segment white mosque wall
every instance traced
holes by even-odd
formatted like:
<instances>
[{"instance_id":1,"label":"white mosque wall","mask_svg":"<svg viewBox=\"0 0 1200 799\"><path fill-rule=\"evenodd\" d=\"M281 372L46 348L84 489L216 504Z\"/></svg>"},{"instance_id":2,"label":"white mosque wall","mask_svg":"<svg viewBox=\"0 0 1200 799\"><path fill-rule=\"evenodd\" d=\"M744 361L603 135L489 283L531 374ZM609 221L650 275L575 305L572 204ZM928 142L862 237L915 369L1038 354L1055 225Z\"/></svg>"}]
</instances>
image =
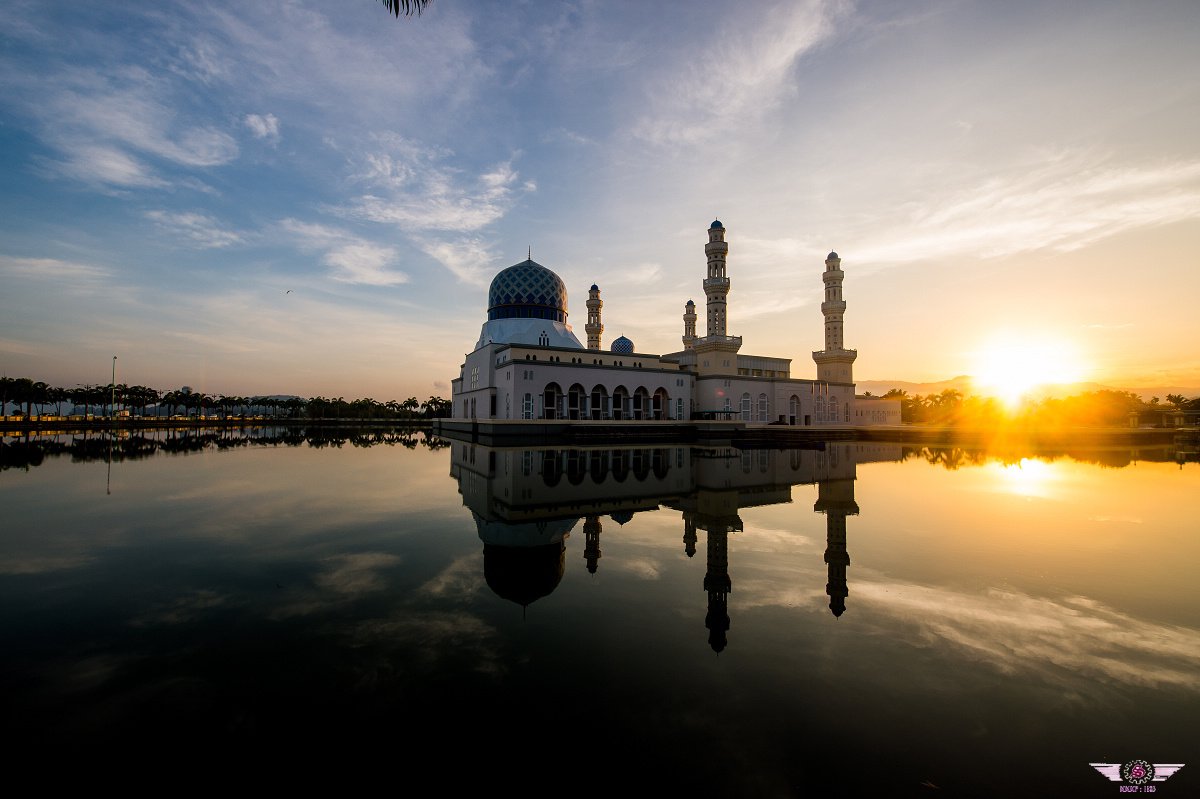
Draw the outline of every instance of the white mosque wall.
<instances>
[{"instance_id":1,"label":"white mosque wall","mask_svg":"<svg viewBox=\"0 0 1200 799\"><path fill-rule=\"evenodd\" d=\"M854 416L852 422L855 426L901 425L901 400L891 399L857 397L854 401Z\"/></svg>"}]
</instances>

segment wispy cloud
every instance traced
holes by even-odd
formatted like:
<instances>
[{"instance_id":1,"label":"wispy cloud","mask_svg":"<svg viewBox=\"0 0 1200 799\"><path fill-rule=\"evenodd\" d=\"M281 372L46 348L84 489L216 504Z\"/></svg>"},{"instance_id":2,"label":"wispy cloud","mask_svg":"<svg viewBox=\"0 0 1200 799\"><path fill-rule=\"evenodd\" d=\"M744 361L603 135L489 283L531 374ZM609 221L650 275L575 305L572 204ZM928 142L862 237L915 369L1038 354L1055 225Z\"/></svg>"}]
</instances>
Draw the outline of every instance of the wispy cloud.
<instances>
[{"instance_id":1,"label":"wispy cloud","mask_svg":"<svg viewBox=\"0 0 1200 799\"><path fill-rule=\"evenodd\" d=\"M1004 673L1037 672L1050 681L1070 673L1070 686L1078 686L1078 674L1100 681L1162 687L1178 687L1200 692L1200 680L1193 666L1200 657L1200 635L1195 631L1136 619L1084 596L1055 600L995 589L976 595L927 586L868 582L858 584L853 593L874 612L898 616L916 625L922 639L932 644L954 646L967 656L990 665Z\"/></svg>"},{"instance_id":2,"label":"wispy cloud","mask_svg":"<svg viewBox=\"0 0 1200 799\"><path fill-rule=\"evenodd\" d=\"M449 241L426 237L417 237L414 242L427 254L432 257L445 267L462 282L478 286L486 286L493 275L494 255L489 244L479 237L465 237Z\"/></svg>"},{"instance_id":3,"label":"wispy cloud","mask_svg":"<svg viewBox=\"0 0 1200 799\"><path fill-rule=\"evenodd\" d=\"M108 270L92 265L49 258L23 258L7 256L0 256L0 271L9 276L40 280L61 281L95 281L109 278L111 274Z\"/></svg>"},{"instance_id":4,"label":"wispy cloud","mask_svg":"<svg viewBox=\"0 0 1200 799\"><path fill-rule=\"evenodd\" d=\"M362 155L351 181L363 184L367 191L342 209L343 214L380 223L394 224L407 231L440 231L456 233L474 232L502 218L521 194L534 191L537 187L529 181L521 183L511 160L495 164L473 176L448 163L451 153L442 149L427 147L394 134L382 134L374 137L375 147Z\"/></svg>"},{"instance_id":5,"label":"wispy cloud","mask_svg":"<svg viewBox=\"0 0 1200 799\"><path fill-rule=\"evenodd\" d=\"M392 247L379 245L356 236L342 229L316 223L309 223L294 219L285 219L280 224L282 229L289 234L292 241L302 249L323 250L322 263L331 268L330 277L339 282L380 286L398 285L407 282L409 278L407 274L392 268L397 258L397 251Z\"/></svg>"},{"instance_id":6,"label":"wispy cloud","mask_svg":"<svg viewBox=\"0 0 1200 799\"><path fill-rule=\"evenodd\" d=\"M392 248L365 243L343 245L330 251L323 258L324 263L333 268L331 278L342 282L381 286L395 285L407 282L409 277L404 273L389 269L396 259L396 251Z\"/></svg>"},{"instance_id":7,"label":"wispy cloud","mask_svg":"<svg viewBox=\"0 0 1200 799\"><path fill-rule=\"evenodd\" d=\"M154 222L162 229L201 248L220 248L243 242L243 237L239 233L226 229L213 217L193 212L172 212L164 210L146 211L145 216Z\"/></svg>"},{"instance_id":8,"label":"wispy cloud","mask_svg":"<svg viewBox=\"0 0 1200 799\"><path fill-rule=\"evenodd\" d=\"M894 229L854 254L858 261L899 263L966 254L977 257L996 258L1044 248L1067 253L1128 230L1168 224L1200 216L1200 161L1149 165L1097 166L1089 153L1075 152L1046 157L1040 166L993 175L961 191L910 206L904 229Z\"/></svg>"},{"instance_id":9,"label":"wispy cloud","mask_svg":"<svg viewBox=\"0 0 1200 799\"><path fill-rule=\"evenodd\" d=\"M242 121L255 137L259 139L264 139L272 143L276 143L280 140L279 119L274 115L269 113L264 115L254 114L247 114Z\"/></svg>"},{"instance_id":10,"label":"wispy cloud","mask_svg":"<svg viewBox=\"0 0 1200 799\"><path fill-rule=\"evenodd\" d=\"M832 35L839 6L818 1L781 6L764 15L748 14L729 21L728 25L712 25L710 41L692 44L692 57L683 65L664 74L650 84L649 108L653 109L634 124L634 135L662 145L689 145L720 138L736 127L747 127L756 117L777 107L779 101L791 91L790 76L797 59Z\"/></svg>"},{"instance_id":11,"label":"wispy cloud","mask_svg":"<svg viewBox=\"0 0 1200 799\"><path fill-rule=\"evenodd\" d=\"M316 581L319 586L347 597L353 597L379 590L384 587L385 583L381 572L400 563L401 559L397 556L386 553L370 552L336 556L328 560L329 568L316 577Z\"/></svg>"}]
</instances>

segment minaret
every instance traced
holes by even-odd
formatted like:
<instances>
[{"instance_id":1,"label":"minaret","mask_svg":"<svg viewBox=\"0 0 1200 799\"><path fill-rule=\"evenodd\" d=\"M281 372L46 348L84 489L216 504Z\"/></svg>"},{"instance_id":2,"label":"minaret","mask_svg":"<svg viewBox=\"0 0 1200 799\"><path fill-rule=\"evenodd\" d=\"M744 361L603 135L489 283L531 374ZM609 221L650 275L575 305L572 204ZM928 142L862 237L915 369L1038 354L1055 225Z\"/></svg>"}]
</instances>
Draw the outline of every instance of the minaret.
<instances>
[{"instance_id":1,"label":"minaret","mask_svg":"<svg viewBox=\"0 0 1200 799\"><path fill-rule=\"evenodd\" d=\"M847 547L846 516L858 514L859 508L854 499L854 483L852 479L824 480L818 483L818 500L814 507L815 511L827 514L827 548L824 554L824 560L828 567L826 592L830 599L829 608L835 617L839 617L846 611L845 601L848 594L846 570L850 563Z\"/></svg>"},{"instance_id":2,"label":"minaret","mask_svg":"<svg viewBox=\"0 0 1200 799\"><path fill-rule=\"evenodd\" d=\"M594 575L597 570L597 563L601 556L599 541L602 528L599 516L595 515L589 515L585 517L584 528L585 543L584 554L588 571Z\"/></svg>"},{"instance_id":3,"label":"minaret","mask_svg":"<svg viewBox=\"0 0 1200 799\"><path fill-rule=\"evenodd\" d=\"M727 298L730 288L730 281L726 274L726 257L729 249L724 237L726 230L718 219L710 224L708 231L709 242L704 246L707 259L707 275L702 282L707 301L707 331L703 338L694 338L688 348L695 352L695 369L701 376L722 375L734 375L738 374L737 353L741 345L741 338L727 335ZM687 343L687 333L685 332L685 347Z\"/></svg>"},{"instance_id":4,"label":"minaret","mask_svg":"<svg viewBox=\"0 0 1200 799\"><path fill-rule=\"evenodd\" d=\"M830 252L825 262L823 277L826 292L821 307L825 322L825 350L813 352L813 358L817 366L817 380L838 383L853 383L852 365L857 355L857 351L844 349L843 320L846 304L842 297L842 282L844 278L840 258L836 252Z\"/></svg>"},{"instance_id":5,"label":"minaret","mask_svg":"<svg viewBox=\"0 0 1200 799\"><path fill-rule=\"evenodd\" d=\"M697 317L695 303L690 299L686 304L683 317L684 325L684 332L682 339L685 351L693 349L696 336L695 328Z\"/></svg>"},{"instance_id":6,"label":"minaret","mask_svg":"<svg viewBox=\"0 0 1200 799\"><path fill-rule=\"evenodd\" d=\"M600 291L597 285L593 284L589 291L589 297L586 303L587 309L587 321L585 325L585 329L587 336L587 349L598 351L601 347L601 335L604 329L601 319L601 311L603 303L600 297Z\"/></svg>"},{"instance_id":7,"label":"minaret","mask_svg":"<svg viewBox=\"0 0 1200 799\"><path fill-rule=\"evenodd\" d=\"M705 247L708 269L703 285L707 300L707 337L723 337L727 335L726 315L727 307L727 298L730 288L730 283L726 273L726 258L728 251L728 244L724 241L725 229L719 220L715 220L709 227L709 241Z\"/></svg>"}]
</instances>

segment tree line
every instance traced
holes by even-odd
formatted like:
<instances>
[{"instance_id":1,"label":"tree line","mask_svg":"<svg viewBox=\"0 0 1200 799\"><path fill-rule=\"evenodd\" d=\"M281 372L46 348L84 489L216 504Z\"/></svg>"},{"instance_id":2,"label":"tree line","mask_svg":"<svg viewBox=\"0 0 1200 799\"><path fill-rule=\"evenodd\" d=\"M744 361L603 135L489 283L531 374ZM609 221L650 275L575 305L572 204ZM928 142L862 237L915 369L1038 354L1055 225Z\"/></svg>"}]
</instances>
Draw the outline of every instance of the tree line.
<instances>
[{"instance_id":1,"label":"tree line","mask_svg":"<svg viewBox=\"0 0 1200 799\"><path fill-rule=\"evenodd\" d=\"M402 427L379 429L346 430L342 428L279 426L251 428L260 432L199 430L180 433L173 430L159 435L115 435L105 432L69 437L0 439L0 471L12 469L27 471L44 463L47 459L66 457L77 463L100 461L115 463L149 458L159 453L186 454L243 447L280 447L340 448L347 444L361 448L383 445L415 449L419 446L434 450L448 447L450 443L430 435L429 431Z\"/></svg>"},{"instance_id":2,"label":"tree line","mask_svg":"<svg viewBox=\"0 0 1200 799\"><path fill-rule=\"evenodd\" d=\"M1098 390L1062 398L1026 399L1014 408L1007 407L1001 400L964 394L956 389L947 389L937 394L911 395L900 389L892 389L881 397L901 400L901 422L924 424L956 426L990 426L1003 424L1027 427L1114 426L1128 426L1131 414L1170 410L1200 411L1200 397L1189 399L1180 394L1167 394L1165 404L1157 396L1146 402L1132 392L1111 390Z\"/></svg>"},{"instance_id":3,"label":"tree line","mask_svg":"<svg viewBox=\"0 0 1200 799\"><path fill-rule=\"evenodd\" d=\"M80 385L74 388L62 388L28 378L1 377L0 382L0 407L7 412L10 405L17 412L12 415L41 416L52 406L55 416L62 416L64 404L70 409L68 413L107 417L126 412L130 415L149 416L209 416L215 414L223 418L266 416L275 419L327 418L382 419L416 419L448 416L452 402L434 395L423 401L411 396L404 400L381 401L370 398L351 399L318 396L307 399L297 397L224 395L196 391L186 386L176 390L161 391L148 386L119 384Z\"/></svg>"}]
</instances>

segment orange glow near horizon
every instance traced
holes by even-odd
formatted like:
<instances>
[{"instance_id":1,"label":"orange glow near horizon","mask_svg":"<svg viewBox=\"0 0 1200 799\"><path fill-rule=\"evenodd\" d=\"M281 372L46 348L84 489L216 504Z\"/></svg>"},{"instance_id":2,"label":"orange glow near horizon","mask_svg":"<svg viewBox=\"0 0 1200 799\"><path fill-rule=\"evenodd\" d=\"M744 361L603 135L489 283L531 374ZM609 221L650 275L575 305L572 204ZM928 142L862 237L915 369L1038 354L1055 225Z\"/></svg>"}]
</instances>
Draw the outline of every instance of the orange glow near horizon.
<instances>
[{"instance_id":1,"label":"orange glow near horizon","mask_svg":"<svg viewBox=\"0 0 1200 799\"><path fill-rule=\"evenodd\" d=\"M1033 458L1022 458L1018 463L993 465L1001 479L1000 484L1006 492L1029 498L1037 497L1042 498L1050 496L1052 484L1059 476L1054 465L1045 461Z\"/></svg>"},{"instance_id":2,"label":"orange glow near horizon","mask_svg":"<svg viewBox=\"0 0 1200 799\"><path fill-rule=\"evenodd\" d=\"M975 355L972 373L977 386L985 392L1000 399L1010 406L1014 406L1029 392L1042 385L1074 383L1082 379L1085 372L1078 350L1068 342L1061 339L1026 336L998 335L985 344Z\"/></svg>"}]
</instances>

